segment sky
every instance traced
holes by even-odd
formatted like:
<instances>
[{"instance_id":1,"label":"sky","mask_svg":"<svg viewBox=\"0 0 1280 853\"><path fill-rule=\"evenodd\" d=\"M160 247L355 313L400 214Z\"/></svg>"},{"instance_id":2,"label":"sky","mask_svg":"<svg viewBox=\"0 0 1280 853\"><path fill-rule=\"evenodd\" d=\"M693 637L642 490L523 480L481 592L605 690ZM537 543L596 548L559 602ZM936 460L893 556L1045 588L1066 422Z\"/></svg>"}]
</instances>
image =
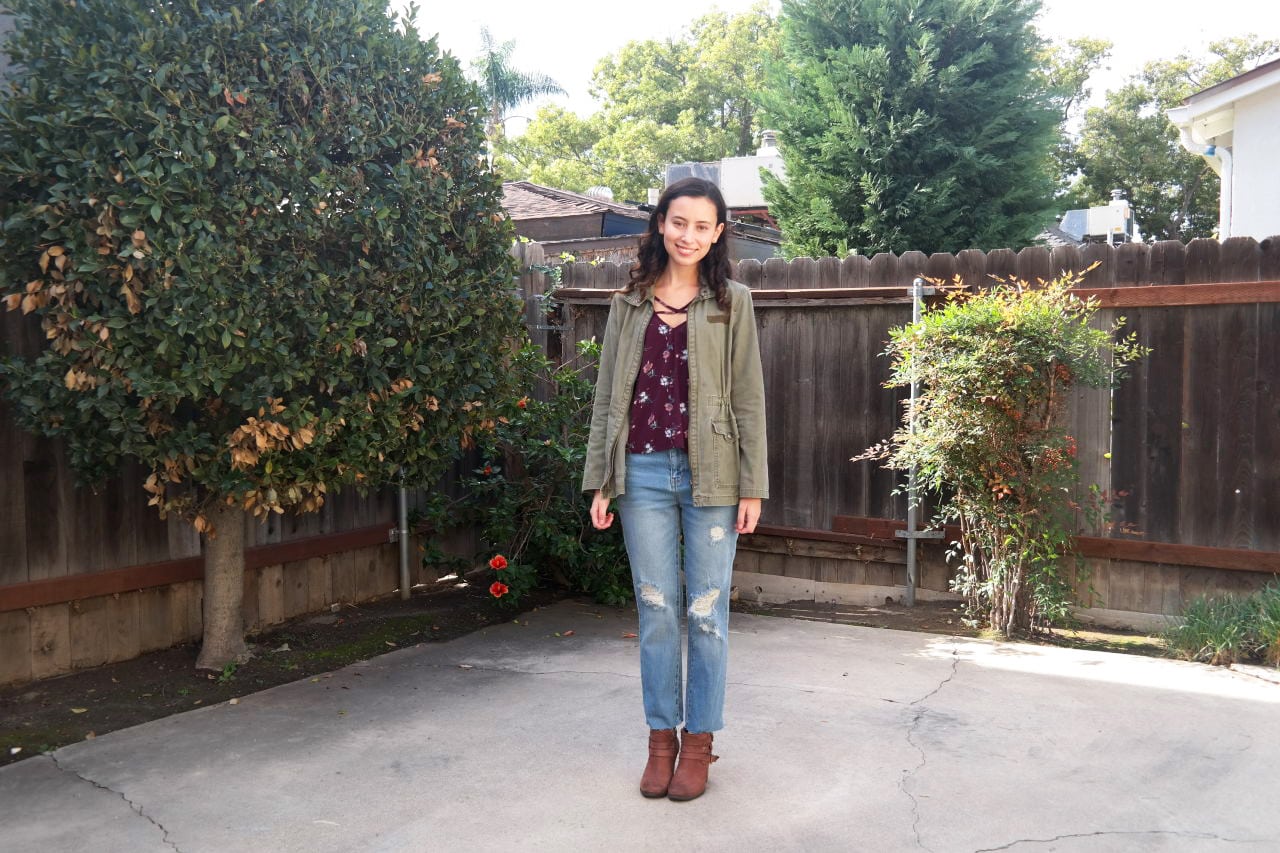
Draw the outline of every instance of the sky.
<instances>
[{"instance_id":1,"label":"sky","mask_svg":"<svg viewBox=\"0 0 1280 853\"><path fill-rule=\"evenodd\" d=\"M678 38L689 22L714 9L735 13L747 10L759 0L648 0L634 4L602 4L596 0L482 0L475 2L419 0L419 30L425 35L438 34L440 46L468 64L479 51L481 26L488 26L496 41L515 40L514 65L522 70L543 72L557 81L569 94L529 104L516 110L507 130L519 134L540 103L551 101L586 115L598 108L588 92L595 62L632 40ZM1280 39L1280 1L1261 0L1044 0L1040 31L1056 42L1085 35L1106 38L1115 43L1110 63L1091 80L1095 103L1148 61L1172 57L1182 52L1200 53L1211 39L1250 33ZM404 9L409 0L392 0L393 8Z\"/></svg>"}]
</instances>

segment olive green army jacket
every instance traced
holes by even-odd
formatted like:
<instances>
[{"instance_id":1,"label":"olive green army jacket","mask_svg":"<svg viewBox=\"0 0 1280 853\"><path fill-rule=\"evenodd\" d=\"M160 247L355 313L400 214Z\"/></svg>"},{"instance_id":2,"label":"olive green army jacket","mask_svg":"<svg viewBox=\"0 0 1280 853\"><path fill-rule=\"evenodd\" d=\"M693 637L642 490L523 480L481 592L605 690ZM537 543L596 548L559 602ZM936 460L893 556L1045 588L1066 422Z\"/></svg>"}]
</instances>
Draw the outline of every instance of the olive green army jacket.
<instances>
[{"instance_id":1,"label":"olive green army jacket","mask_svg":"<svg viewBox=\"0 0 1280 853\"><path fill-rule=\"evenodd\" d=\"M717 305L711 288L704 284L688 310L689 425L687 450L692 478L693 504L700 506L736 505L740 498L768 498L767 454L763 374L750 290L741 283L729 281L730 310L726 313ZM653 314L652 296L636 291L613 295L601 353L582 490L599 491L611 499L624 493L631 401L641 362L645 330Z\"/></svg>"}]
</instances>

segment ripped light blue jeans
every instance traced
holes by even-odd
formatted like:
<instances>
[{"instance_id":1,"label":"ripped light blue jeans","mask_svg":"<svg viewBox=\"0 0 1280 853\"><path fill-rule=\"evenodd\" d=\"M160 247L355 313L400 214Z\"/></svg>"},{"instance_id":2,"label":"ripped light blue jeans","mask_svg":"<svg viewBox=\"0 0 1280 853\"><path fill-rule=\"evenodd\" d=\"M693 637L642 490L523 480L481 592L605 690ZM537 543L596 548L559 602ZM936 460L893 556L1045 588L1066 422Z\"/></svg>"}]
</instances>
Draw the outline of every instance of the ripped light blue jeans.
<instances>
[{"instance_id":1,"label":"ripped light blue jeans","mask_svg":"<svg viewBox=\"0 0 1280 853\"><path fill-rule=\"evenodd\" d=\"M683 721L686 730L699 734L722 729L727 662L730 582L737 541L737 506L693 506L688 458L684 450L669 450L646 454L628 454L625 491L617 502L631 569L639 615L642 691L647 722L652 729L678 728ZM682 685L681 614L687 607L688 681Z\"/></svg>"}]
</instances>

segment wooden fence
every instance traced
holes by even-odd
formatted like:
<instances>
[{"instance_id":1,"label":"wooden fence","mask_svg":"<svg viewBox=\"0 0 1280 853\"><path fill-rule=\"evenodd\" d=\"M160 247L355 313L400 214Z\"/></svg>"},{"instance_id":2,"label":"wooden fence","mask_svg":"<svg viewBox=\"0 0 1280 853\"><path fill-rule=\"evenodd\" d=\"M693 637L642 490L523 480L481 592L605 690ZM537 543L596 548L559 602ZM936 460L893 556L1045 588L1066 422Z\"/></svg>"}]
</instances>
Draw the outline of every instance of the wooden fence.
<instances>
[{"instance_id":1,"label":"wooden fence","mask_svg":"<svg viewBox=\"0 0 1280 853\"><path fill-rule=\"evenodd\" d=\"M1172 613L1198 591L1251 589L1280 571L1280 339L1280 239L1059 249L786 261L742 261L735 274L754 288L765 361L772 488L760 534L742 542L737 583L742 595L874 600L901 594L903 549L877 520L904 518L905 503L892 495L894 477L874 465L846 460L891 433L900 413L901 394L882 388L889 367L880 354L889 328L910 319L906 285L917 274L981 285L994 275L1041 279L1098 262L1085 281L1111 314L1121 311L1155 353L1115 395L1081 391L1072 414L1086 480L1130 493L1116 506L1117 520L1137 526L1142 536L1091 540L1097 595L1090 603L1130 615ZM61 443L25 434L0 402L0 683L49 676L193 639L201 632L200 540L184 522L161 522L145 504L140 471L128 463L97 493L75 486ZM297 614L390 592L396 587L395 546L386 544L394 516L392 493L334 495L321 514L272 518L247 530L246 623L251 631ZM564 270L566 318L549 317L536 298L549 284L542 273L523 274L527 323L536 341L558 353L562 338L573 341L603 333L607 289L623 285L627 270L615 265L575 264ZM0 351L33 352L44 343L38 327L11 312L0 313ZM946 595L947 570L936 551L925 550L921 596ZM539 246L526 244L515 251L524 265L543 262Z\"/></svg>"},{"instance_id":2,"label":"wooden fence","mask_svg":"<svg viewBox=\"0 0 1280 853\"><path fill-rule=\"evenodd\" d=\"M1064 271L1086 271L1079 293L1099 299L1098 323L1108 324L1120 314L1153 352L1114 395L1095 390L1076 391L1071 414L1084 481L1121 495L1111 508L1117 528L1080 542L1093 568L1093 590L1085 595L1098 617L1143 626L1141 615L1173 614L1199 592L1252 590L1280 571L1280 277L1280 240L1240 239L1161 243L943 254L756 261L740 262L735 276L753 288L765 370L771 488L759 534L744 541L738 567L740 593L881 601L902 593L902 546L874 520L905 518L905 500L892 495L895 477L872 463L847 460L891 434L901 414L903 394L883 388L889 365L882 355L889 329L910 321L909 283L916 276L986 287L999 277L1049 281ZM578 340L603 335L607 293L626 280L624 268L576 263L565 270L560 298L568 307L567 337ZM946 594L948 576L937 548L925 554L924 594ZM529 274L525 292L538 292L546 283Z\"/></svg>"}]
</instances>

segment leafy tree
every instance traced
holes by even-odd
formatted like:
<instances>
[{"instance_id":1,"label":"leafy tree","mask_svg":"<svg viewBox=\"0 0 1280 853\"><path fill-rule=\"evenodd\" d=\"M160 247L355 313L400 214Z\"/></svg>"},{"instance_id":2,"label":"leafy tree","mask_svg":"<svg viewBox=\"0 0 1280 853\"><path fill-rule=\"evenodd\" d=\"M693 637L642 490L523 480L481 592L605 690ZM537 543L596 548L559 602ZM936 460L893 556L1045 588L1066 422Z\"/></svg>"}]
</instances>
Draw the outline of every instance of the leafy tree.
<instances>
[{"instance_id":1,"label":"leafy tree","mask_svg":"<svg viewBox=\"0 0 1280 853\"><path fill-rule=\"evenodd\" d=\"M1184 240L1212 236L1218 227L1220 180L1203 158L1188 152L1180 145L1178 132L1165 113L1190 95L1237 75L1280 51L1280 41L1247 36L1210 43L1207 57L1180 55L1173 59L1149 63L1117 91L1108 92L1104 106L1087 110L1080 138L1063 159L1065 173L1075 176L1069 199L1075 208L1105 204L1112 189L1123 189L1147 238Z\"/></svg>"},{"instance_id":2,"label":"leafy tree","mask_svg":"<svg viewBox=\"0 0 1280 853\"><path fill-rule=\"evenodd\" d=\"M481 54L473 61L472 66L479 78L484 100L488 107L486 122L486 134L490 140L496 141L502 135L503 121L507 113L520 104L539 96L565 93L561 86L547 75L537 72L524 72L511 66L511 55L515 48L515 41L508 41L498 44L493 38L487 26L481 28L482 43Z\"/></svg>"},{"instance_id":3,"label":"leafy tree","mask_svg":"<svg viewBox=\"0 0 1280 853\"><path fill-rule=\"evenodd\" d=\"M632 42L598 63L593 78L593 94L604 102L602 109L586 119L556 107L543 108L521 137L500 144L498 161L505 174L580 192L596 184L610 187L617 198L644 199L646 188L662 184L666 165L674 162L714 160L753 152L761 118L752 98L763 82L765 64L779 52L779 28L762 4L739 16L716 11L695 20L682 39Z\"/></svg>"},{"instance_id":4,"label":"leafy tree","mask_svg":"<svg viewBox=\"0 0 1280 853\"><path fill-rule=\"evenodd\" d=\"M1103 39L1080 38L1070 40L1064 44L1046 46L1041 54L1038 72L1043 86L1050 93L1059 112L1060 121L1057 138L1051 152L1051 173L1059 178L1058 195L1067 196L1077 168L1075 157L1075 140L1070 126L1082 117L1084 106L1092 94L1089 82L1092 75L1109 57L1113 46L1111 42Z\"/></svg>"},{"instance_id":5,"label":"leafy tree","mask_svg":"<svg viewBox=\"0 0 1280 853\"><path fill-rule=\"evenodd\" d=\"M500 185L482 166L482 98L452 58L412 34L412 17L398 25L380 0L117 0L108 4L10 0L19 28L9 46L16 65L12 91L0 106L0 295L43 328L49 346L33 357L7 356L0 363L0 382L26 428L65 440L74 469L89 482L112 475L122 457L136 458L150 473L145 488L161 513L179 512L206 535L204 643L197 666L216 669L244 654L241 600L245 515L317 510L333 488L388 483L402 467L415 482L433 482L472 433L488 428L486 409L505 389L504 342L518 327L519 306L510 294L509 230L500 213Z\"/></svg>"},{"instance_id":6,"label":"leafy tree","mask_svg":"<svg viewBox=\"0 0 1280 853\"><path fill-rule=\"evenodd\" d=\"M783 0L783 61L771 70L762 103L779 131L786 181L766 176L766 197L786 236L785 250L794 255L919 250L928 252L1024 245L1045 225L1052 191L1047 165L1058 116L1052 96L1036 73L1040 42L1031 24L1039 0Z\"/></svg>"}]
</instances>

